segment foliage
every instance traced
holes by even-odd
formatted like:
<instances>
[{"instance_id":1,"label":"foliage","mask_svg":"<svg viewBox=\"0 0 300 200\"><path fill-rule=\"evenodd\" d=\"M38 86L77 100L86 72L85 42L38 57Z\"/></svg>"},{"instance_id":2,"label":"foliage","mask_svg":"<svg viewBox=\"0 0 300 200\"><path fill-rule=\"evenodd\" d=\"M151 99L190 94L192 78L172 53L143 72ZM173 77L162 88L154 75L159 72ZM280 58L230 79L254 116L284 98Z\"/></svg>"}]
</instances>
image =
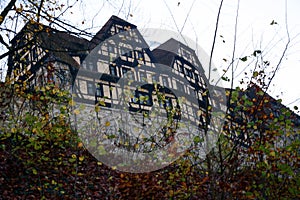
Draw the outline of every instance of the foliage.
<instances>
[{"instance_id":1,"label":"foliage","mask_svg":"<svg viewBox=\"0 0 300 200\"><path fill-rule=\"evenodd\" d=\"M282 114L276 117L271 113L267 116L261 116L261 120L246 122L245 126L240 126L235 129L246 131L252 136L250 148L242 147L236 140L232 140L225 134L220 137L217 147L202 162L195 159L196 151L191 150L184 156L166 168L151 173L137 174L123 173L107 167L92 157L79 140L69 123L69 116L71 103L68 92L58 90L56 86L50 83L49 84L29 90L22 86L16 84L12 90L11 103L5 108L8 112L2 122L6 124L1 128L1 144L0 148L1 174L0 180L2 185L0 193L7 198L46 199L53 198L74 199L78 198L139 199L148 197L162 199L230 199L234 198L245 199L285 198L294 199L299 198L299 171L298 167L299 159L299 132L289 119L291 111L282 108ZM266 97L260 107L255 107L257 99L237 98L240 92L234 91L232 97L240 100L235 107L235 114L241 110L251 113L254 108L257 110L268 107ZM262 125L268 123L268 129L263 131ZM286 141L281 143L279 138Z\"/></svg>"}]
</instances>

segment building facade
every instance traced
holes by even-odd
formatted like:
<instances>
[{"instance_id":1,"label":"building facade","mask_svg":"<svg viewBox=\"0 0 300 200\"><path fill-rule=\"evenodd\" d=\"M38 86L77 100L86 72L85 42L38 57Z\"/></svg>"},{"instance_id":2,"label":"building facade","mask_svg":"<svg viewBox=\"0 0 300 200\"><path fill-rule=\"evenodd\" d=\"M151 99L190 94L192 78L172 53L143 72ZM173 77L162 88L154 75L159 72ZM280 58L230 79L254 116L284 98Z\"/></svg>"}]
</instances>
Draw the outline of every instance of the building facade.
<instances>
[{"instance_id":1,"label":"building facade","mask_svg":"<svg viewBox=\"0 0 300 200\"><path fill-rule=\"evenodd\" d=\"M157 127L148 134L143 136L148 138L151 147L156 141L158 147L167 144L173 137L181 122L189 122L188 128L192 127L193 132L200 131L209 124L210 116L205 114L210 103L206 78L202 67L194 51L187 46L171 38L155 49L151 50L136 26L113 15L90 41L65 32L56 30L40 24L28 23L12 41L12 46L18 50L10 56L8 62L8 70L6 81L15 84L21 83L29 89L42 86L50 83L61 89L73 91L75 101L90 106L101 106L101 113L97 113L102 119L111 116L112 112L123 110L131 115L125 123L141 124L137 126L132 126L129 130L110 129L110 132L122 132L121 135L127 135L129 142L136 140L135 135L130 136L129 132L134 132L133 127L140 130L151 129L149 124L154 122L150 115L157 115ZM106 133L111 136L114 133ZM119 120L118 125L122 124Z\"/></svg>"},{"instance_id":2,"label":"building facade","mask_svg":"<svg viewBox=\"0 0 300 200\"><path fill-rule=\"evenodd\" d=\"M192 131L192 137L199 135L204 137L209 127L218 132L213 126L211 106L222 112L229 111L229 117L225 124L224 129L227 135L234 141L248 147L251 143L252 135L232 130L238 130L252 120L256 120L248 112L235 113L232 104L222 97L222 88L212 90L205 75L204 70L194 50L182 43L172 38L161 44L155 49L151 50L136 26L113 15L90 41L63 31L59 31L43 25L28 23L12 41L12 46L16 49L15 53L9 56L8 65L7 81L13 84L24 84L28 89L38 86L42 86L49 83L64 90L69 90L73 92L75 101L80 104L84 104L92 110L97 106L97 111L93 111L93 116L87 117L89 113L85 112L81 122L87 123L95 118L102 123L104 132L103 138L113 138L112 142L118 146L131 149L146 152L166 145L173 141L180 131L184 134ZM278 107L282 106L272 99L270 108L266 113L278 115ZM250 99L259 92L250 88L246 94ZM293 115L295 124L299 126L299 116Z\"/></svg>"}]
</instances>

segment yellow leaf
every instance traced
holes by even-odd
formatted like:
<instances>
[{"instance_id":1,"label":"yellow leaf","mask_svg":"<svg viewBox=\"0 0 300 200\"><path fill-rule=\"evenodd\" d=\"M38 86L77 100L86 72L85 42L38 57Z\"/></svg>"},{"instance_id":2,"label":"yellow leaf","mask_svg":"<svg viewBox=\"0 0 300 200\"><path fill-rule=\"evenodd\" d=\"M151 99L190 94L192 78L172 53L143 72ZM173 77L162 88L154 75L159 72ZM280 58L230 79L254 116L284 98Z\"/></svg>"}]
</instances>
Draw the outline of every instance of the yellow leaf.
<instances>
[{"instance_id":1,"label":"yellow leaf","mask_svg":"<svg viewBox=\"0 0 300 200\"><path fill-rule=\"evenodd\" d=\"M275 153L276 152L272 151L270 152L270 156L271 156L275 157Z\"/></svg>"},{"instance_id":2,"label":"yellow leaf","mask_svg":"<svg viewBox=\"0 0 300 200\"><path fill-rule=\"evenodd\" d=\"M11 131L12 133L16 133L17 131L17 129L16 128L12 128Z\"/></svg>"},{"instance_id":3,"label":"yellow leaf","mask_svg":"<svg viewBox=\"0 0 300 200\"><path fill-rule=\"evenodd\" d=\"M79 159L79 161L83 161L84 160L84 156L80 156Z\"/></svg>"},{"instance_id":4,"label":"yellow leaf","mask_svg":"<svg viewBox=\"0 0 300 200\"><path fill-rule=\"evenodd\" d=\"M69 102L70 107L71 106L75 106L75 101L71 100Z\"/></svg>"},{"instance_id":5,"label":"yellow leaf","mask_svg":"<svg viewBox=\"0 0 300 200\"><path fill-rule=\"evenodd\" d=\"M79 142L77 146L79 147L77 148L79 148L83 147L83 143L81 142Z\"/></svg>"},{"instance_id":6,"label":"yellow leaf","mask_svg":"<svg viewBox=\"0 0 300 200\"><path fill-rule=\"evenodd\" d=\"M81 112L77 109L72 112L76 115L77 115Z\"/></svg>"},{"instance_id":7,"label":"yellow leaf","mask_svg":"<svg viewBox=\"0 0 300 200\"><path fill-rule=\"evenodd\" d=\"M34 167L32 170L32 171L34 175L37 175L37 171Z\"/></svg>"},{"instance_id":8,"label":"yellow leaf","mask_svg":"<svg viewBox=\"0 0 300 200\"><path fill-rule=\"evenodd\" d=\"M100 107L99 106L95 106L95 112L99 112L100 111Z\"/></svg>"},{"instance_id":9,"label":"yellow leaf","mask_svg":"<svg viewBox=\"0 0 300 200\"><path fill-rule=\"evenodd\" d=\"M76 157L76 155L74 154L72 154L72 158L75 159Z\"/></svg>"},{"instance_id":10,"label":"yellow leaf","mask_svg":"<svg viewBox=\"0 0 300 200\"><path fill-rule=\"evenodd\" d=\"M105 125L106 127L110 126L110 122L108 121L106 121Z\"/></svg>"},{"instance_id":11,"label":"yellow leaf","mask_svg":"<svg viewBox=\"0 0 300 200\"><path fill-rule=\"evenodd\" d=\"M35 128L33 128L32 133L36 134L37 133L37 129Z\"/></svg>"},{"instance_id":12,"label":"yellow leaf","mask_svg":"<svg viewBox=\"0 0 300 200\"><path fill-rule=\"evenodd\" d=\"M49 154L51 152L49 150L45 150L44 152L45 154Z\"/></svg>"},{"instance_id":13,"label":"yellow leaf","mask_svg":"<svg viewBox=\"0 0 300 200\"><path fill-rule=\"evenodd\" d=\"M203 111L199 110L197 112L197 116L201 116L202 112Z\"/></svg>"},{"instance_id":14,"label":"yellow leaf","mask_svg":"<svg viewBox=\"0 0 300 200\"><path fill-rule=\"evenodd\" d=\"M97 165L101 166L103 164L101 162L97 162Z\"/></svg>"}]
</instances>

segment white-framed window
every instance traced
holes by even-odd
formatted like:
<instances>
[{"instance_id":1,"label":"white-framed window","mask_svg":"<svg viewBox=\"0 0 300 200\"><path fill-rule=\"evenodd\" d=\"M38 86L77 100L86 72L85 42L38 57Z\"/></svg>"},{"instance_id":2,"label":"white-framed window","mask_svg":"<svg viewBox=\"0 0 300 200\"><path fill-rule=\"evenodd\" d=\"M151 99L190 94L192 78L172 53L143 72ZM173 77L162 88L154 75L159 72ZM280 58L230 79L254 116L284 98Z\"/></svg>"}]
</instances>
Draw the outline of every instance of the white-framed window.
<instances>
[{"instance_id":1,"label":"white-framed window","mask_svg":"<svg viewBox=\"0 0 300 200\"><path fill-rule=\"evenodd\" d=\"M87 81L87 93L90 95L94 95L95 93L95 84L93 82L89 81Z\"/></svg>"}]
</instances>

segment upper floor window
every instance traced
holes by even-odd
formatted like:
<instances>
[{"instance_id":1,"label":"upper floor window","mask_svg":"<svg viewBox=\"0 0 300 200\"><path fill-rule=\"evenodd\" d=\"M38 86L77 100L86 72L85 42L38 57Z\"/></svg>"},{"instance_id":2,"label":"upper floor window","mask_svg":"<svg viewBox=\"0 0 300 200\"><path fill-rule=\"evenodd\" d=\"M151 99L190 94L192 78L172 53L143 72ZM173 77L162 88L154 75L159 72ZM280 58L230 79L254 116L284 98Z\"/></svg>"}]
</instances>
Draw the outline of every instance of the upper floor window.
<instances>
[{"instance_id":1,"label":"upper floor window","mask_svg":"<svg viewBox=\"0 0 300 200\"><path fill-rule=\"evenodd\" d=\"M127 60L129 58L132 58L132 52L129 48L123 47L121 47L120 50L120 55L122 56L126 56Z\"/></svg>"},{"instance_id":2,"label":"upper floor window","mask_svg":"<svg viewBox=\"0 0 300 200\"><path fill-rule=\"evenodd\" d=\"M97 67L95 63L91 61L89 61L86 65L86 69L90 70L91 71L96 71Z\"/></svg>"},{"instance_id":3,"label":"upper floor window","mask_svg":"<svg viewBox=\"0 0 300 200\"><path fill-rule=\"evenodd\" d=\"M103 89L103 85L101 84L97 84L96 92L96 96L99 97L103 97L104 95Z\"/></svg>"},{"instance_id":4,"label":"upper floor window","mask_svg":"<svg viewBox=\"0 0 300 200\"><path fill-rule=\"evenodd\" d=\"M184 69L182 64L179 60L175 60L175 64L174 67L176 71L177 69L180 73L184 73Z\"/></svg>"},{"instance_id":5,"label":"upper floor window","mask_svg":"<svg viewBox=\"0 0 300 200\"><path fill-rule=\"evenodd\" d=\"M194 78L197 83L199 81L199 77L198 74L194 73Z\"/></svg>"},{"instance_id":6,"label":"upper floor window","mask_svg":"<svg viewBox=\"0 0 300 200\"><path fill-rule=\"evenodd\" d=\"M117 67L112 65L109 66L110 74L110 75L114 76L118 76L117 71Z\"/></svg>"},{"instance_id":7,"label":"upper floor window","mask_svg":"<svg viewBox=\"0 0 300 200\"><path fill-rule=\"evenodd\" d=\"M157 83L158 79L156 75L157 74L152 74L151 77L152 77L152 81L153 83Z\"/></svg>"},{"instance_id":8,"label":"upper floor window","mask_svg":"<svg viewBox=\"0 0 300 200\"><path fill-rule=\"evenodd\" d=\"M87 81L87 93L90 95L94 95L95 93L95 86L93 82Z\"/></svg>"},{"instance_id":9,"label":"upper floor window","mask_svg":"<svg viewBox=\"0 0 300 200\"><path fill-rule=\"evenodd\" d=\"M131 80L135 78L134 77L133 71L132 71L128 68L122 67L122 73L123 77L127 78Z\"/></svg>"},{"instance_id":10,"label":"upper floor window","mask_svg":"<svg viewBox=\"0 0 300 200\"><path fill-rule=\"evenodd\" d=\"M140 51L136 51L136 59L140 60L144 60L144 56L142 52Z\"/></svg>"},{"instance_id":11,"label":"upper floor window","mask_svg":"<svg viewBox=\"0 0 300 200\"><path fill-rule=\"evenodd\" d=\"M185 73L188 77L193 78L193 74L191 70L186 68L185 69Z\"/></svg>"},{"instance_id":12,"label":"upper floor window","mask_svg":"<svg viewBox=\"0 0 300 200\"><path fill-rule=\"evenodd\" d=\"M169 85L168 78L164 76L162 76L162 82L163 86L168 87L169 87Z\"/></svg>"},{"instance_id":13,"label":"upper floor window","mask_svg":"<svg viewBox=\"0 0 300 200\"><path fill-rule=\"evenodd\" d=\"M177 82L177 89L182 92L184 92L184 87L182 83L181 82Z\"/></svg>"},{"instance_id":14,"label":"upper floor window","mask_svg":"<svg viewBox=\"0 0 300 200\"><path fill-rule=\"evenodd\" d=\"M187 59L190 60L191 59L191 55L189 51L182 49L182 56Z\"/></svg>"},{"instance_id":15,"label":"upper floor window","mask_svg":"<svg viewBox=\"0 0 300 200\"><path fill-rule=\"evenodd\" d=\"M148 94L150 93L140 91L136 91L135 94L136 95L132 98L132 102L137 103L141 105L145 105L150 106L152 105L152 99L150 95Z\"/></svg>"},{"instance_id":16,"label":"upper floor window","mask_svg":"<svg viewBox=\"0 0 300 200\"><path fill-rule=\"evenodd\" d=\"M140 76L140 81L142 82L146 82L147 81L146 77L146 73L142 71L139 72Z\"/></svg>"},{"instance_id":17,"label":"upper floor window","mask_svg":"<svg viewBox=\"0 0 300 200\"><path fill-rule=\"evenodd\" d=\"M115 48L113 44L108 44L108 52L111 53L115 53Z\"/></svg>"},{"instance_id":18,"label":"upper floor window","mask_svg":"<svg viewBox=\"0 0 300 200\"><path fill-rule=\"evenodd\" d=\"M119 33L124 31L124 27L122 25L116 24L115 27L115 32L118 33Z\"/></svg>"}]
</instances>

